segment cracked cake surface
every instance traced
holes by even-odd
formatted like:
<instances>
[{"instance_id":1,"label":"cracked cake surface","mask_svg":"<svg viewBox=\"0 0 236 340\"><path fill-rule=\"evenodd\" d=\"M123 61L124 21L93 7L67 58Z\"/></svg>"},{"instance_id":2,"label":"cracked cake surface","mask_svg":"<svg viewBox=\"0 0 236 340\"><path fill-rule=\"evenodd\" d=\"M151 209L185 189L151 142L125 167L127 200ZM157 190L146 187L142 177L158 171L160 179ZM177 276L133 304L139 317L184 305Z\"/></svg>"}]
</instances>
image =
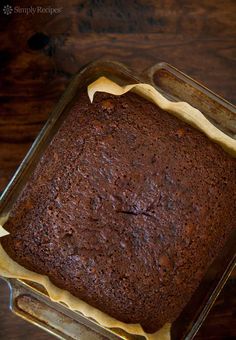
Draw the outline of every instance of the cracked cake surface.
<instances>
[{"instance_id":1,"label":"cracked cake surface","mask_svg":"<svg viewBox=\"0 0 236 340\"><path fill-rule=\"evenodd\" d=\"M46 274L54 284L112 316L127 323L140 323L147 332L154 332L164 324L175 320L199 284L209 265L220 251L235 225L236 217L236 161L200 132L137 95L131 92L119 97L103 93L96 94L94 102L90 103L87 94L83 92L47 148L14 206L9 219L4 228L11 233L1 240L3 247L12 258L24 267L41 274Z\"/></svg>"}]
</instances>

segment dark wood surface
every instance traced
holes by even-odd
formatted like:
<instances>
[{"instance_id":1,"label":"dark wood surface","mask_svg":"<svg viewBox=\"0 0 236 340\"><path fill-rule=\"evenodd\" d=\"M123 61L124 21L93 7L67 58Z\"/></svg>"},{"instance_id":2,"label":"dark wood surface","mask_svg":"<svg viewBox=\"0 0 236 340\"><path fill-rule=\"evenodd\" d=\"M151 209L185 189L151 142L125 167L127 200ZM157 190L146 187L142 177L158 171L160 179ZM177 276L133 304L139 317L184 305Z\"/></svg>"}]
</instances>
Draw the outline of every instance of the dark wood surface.
<instances>
[{"instance_id":1,"label":"dark wood surface","mask_svg":"<svg viewBox=\"0 0 236 340\"><path fill-rule=\"evenodd\" d=\"M236 0L200 0L196 1L178 0L121 0L113 1L109 0L65 1L41 0L39 6L57 8L60 13L53 15L43 13L27 14L14 13L8 16L3 14L2 5L6 3L23 8L39 5L37 1L1 1L0 18L0 191L4 188L25 154L65 88L71 76L85 64L98 58L104 57L124 62L137 71L141 71L157 62L166 61L193 77L230 101L236 104L236 23L235 19L236 7ZM196 339L236 339L236 282L234 273L230 279L200 331ZM50 339L50 336L11 314L7 307L8 297L7 286L1 281L0 286L0 339Z\"/></svg>"}]
</instances>

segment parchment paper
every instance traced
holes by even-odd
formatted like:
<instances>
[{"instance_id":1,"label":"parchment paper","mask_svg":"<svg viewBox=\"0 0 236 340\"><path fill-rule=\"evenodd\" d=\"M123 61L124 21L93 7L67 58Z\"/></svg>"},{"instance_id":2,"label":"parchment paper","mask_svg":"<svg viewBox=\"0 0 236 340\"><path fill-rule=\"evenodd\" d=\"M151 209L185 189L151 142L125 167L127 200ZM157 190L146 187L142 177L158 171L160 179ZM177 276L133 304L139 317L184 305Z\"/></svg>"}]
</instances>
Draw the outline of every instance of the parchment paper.
<instances>
[{"instance_id":1,"label":"parchment paper","mask_svg":"<svg viewBox=\"0 0 236 340\"><path fill-rule=\"evenodd\" d=\"M131 334L142 335L148 340L170 340L170 330L171 324L167 323L161 330L153 334L149 334L145 333L139 324L126 324L113 318L73 296L67 291L57 288L49 281L48 277L30 271L18 264L9 257L0 244L0 275L4 277L22 279L41 284L47 291L50 297L54 301L59 301L65 303L70 309L81 312L82 314L95 320L103 326L110 328L120 328ZM134 92L151 101L158 106L190 124L205 133L211 139L223 147L228 152L236 158L236 140L228 136L218 129L204 117L203 113L184 102L171 102L165 98L154 88L148 84L134 84L122 87L108 79L104 77L101 77L88 86L88 93L91 103L96 92L105 92L116 95L121 95L129 91ZM7 218L7 216L0 218L0 238L9 233L2 227Z\"/></svg>"},{"instance_id":2,"label":"parchment paper","mask_svg":"<svg viewBox=\"0 0 236 340\"><path fill-rule=\"evenodd\" d=\"M5 215L7 216L1 216L0 219L0 238L9 234L9 232L4 229L3 226L4 224L8 219L9 214Z\"/></svg>"}]
</instances>

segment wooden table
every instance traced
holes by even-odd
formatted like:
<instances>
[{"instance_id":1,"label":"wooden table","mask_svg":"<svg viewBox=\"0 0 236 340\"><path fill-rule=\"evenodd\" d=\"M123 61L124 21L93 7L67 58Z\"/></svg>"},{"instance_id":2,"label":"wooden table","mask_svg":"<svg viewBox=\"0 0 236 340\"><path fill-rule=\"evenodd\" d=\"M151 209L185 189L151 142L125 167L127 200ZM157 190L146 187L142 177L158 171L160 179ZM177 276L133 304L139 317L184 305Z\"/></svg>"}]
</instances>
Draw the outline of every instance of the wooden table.
<instances>
[{"instance_id":1,"label":"wooden table","mask_svg":"<svg viewBox=\"0 0 236 340\"><path fill-rule=\"evenodd\" d=\"M0 27L2 32L0 38L0 159L0 191L4 188L44 123L53 107L61 95L71 76L85 64L98 58L104 57L126 63L138 72L160 61L168 62L204 84L230 101L236 103L236 71L235 67L236 51L236 24L235 20L236 6L235 0L200 0L196 1L178 0L122 0L118 1L100 0L79 1L71 0L40 0L41 9L37 7L39 2L22 0L13 3L13 14L5 15L0 8ZM236 275L232 275L199 333L196 339L236 339ZM7 286L1 281L0 286L0 339L50 339L51 336L19 319L8 311L7 305L8 299ZM23 12L22 8L27 8L31 6L35 8L35 14ZM55 13L42 13L46 7L51 7Z\"/></svg>"}]
</instances>

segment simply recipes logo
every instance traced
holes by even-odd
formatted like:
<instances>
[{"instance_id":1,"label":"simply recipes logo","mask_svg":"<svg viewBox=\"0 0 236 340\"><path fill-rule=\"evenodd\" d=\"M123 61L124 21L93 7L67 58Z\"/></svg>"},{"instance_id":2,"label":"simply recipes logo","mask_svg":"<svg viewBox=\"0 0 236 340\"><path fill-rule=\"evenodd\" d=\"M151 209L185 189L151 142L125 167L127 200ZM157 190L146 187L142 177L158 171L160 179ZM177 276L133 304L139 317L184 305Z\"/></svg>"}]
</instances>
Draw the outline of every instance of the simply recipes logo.
<instances>
[{"instance_id":1,"label":"simply recipes logo","mask_svg":"<svg viewBox=\"0 0 236 340\"><path fill-rule=\"evenodd\" d=\"M61 7L48 7L36 6L24 7L16 6L6 5L4 6L3 7L3 13L8 16L12 14L23 14L28 15L43 14L47 14L52 15L61 13L63 8Z\"/></svg>"},{"instance_id":2,"label":"simply recipes logo","mask_svg":"<svg viewBox=\"0 0 236 340\"><path fill-rule=\"evenodd\" d=\"M3 12L5 15L9 15L13 13L13 7L9 5L5 5L3 8Z\"/></svg>"}]
</instances>

